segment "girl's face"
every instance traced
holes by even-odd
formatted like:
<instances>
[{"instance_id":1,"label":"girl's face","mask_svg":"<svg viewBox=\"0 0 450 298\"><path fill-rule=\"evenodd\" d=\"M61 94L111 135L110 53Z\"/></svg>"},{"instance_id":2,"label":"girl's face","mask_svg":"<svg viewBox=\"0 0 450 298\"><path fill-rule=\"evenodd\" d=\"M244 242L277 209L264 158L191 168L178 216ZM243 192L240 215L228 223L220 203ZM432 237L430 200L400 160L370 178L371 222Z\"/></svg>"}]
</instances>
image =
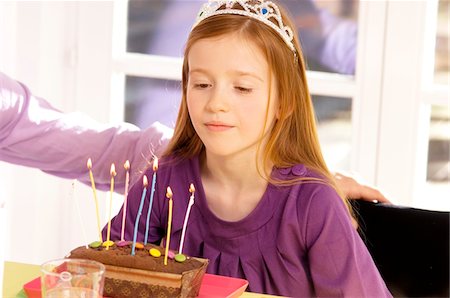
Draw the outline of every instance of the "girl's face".
<instances>
[{"instance_id":1,"label":"girl's face","mask_svg":"<svg viewBox=\"0 0 450 298\"><path fill-rule=\"evenodd\" d=\"M199 40L193 44L188 55L189 73L187 88L187 105L191 120L195 129L205 146L207 153L219 156L230 156L246 152L254 152L264 130L263 144L275 120L278 103L276 87L273 82L270 89L269 83L274 81L267 62L263 54L254 44L235 35L228 35L217 38ZM269 91L271 100L269 104ZM265 126L266 116L267 112L267 122Z\"/></svg>"}]
</instances>

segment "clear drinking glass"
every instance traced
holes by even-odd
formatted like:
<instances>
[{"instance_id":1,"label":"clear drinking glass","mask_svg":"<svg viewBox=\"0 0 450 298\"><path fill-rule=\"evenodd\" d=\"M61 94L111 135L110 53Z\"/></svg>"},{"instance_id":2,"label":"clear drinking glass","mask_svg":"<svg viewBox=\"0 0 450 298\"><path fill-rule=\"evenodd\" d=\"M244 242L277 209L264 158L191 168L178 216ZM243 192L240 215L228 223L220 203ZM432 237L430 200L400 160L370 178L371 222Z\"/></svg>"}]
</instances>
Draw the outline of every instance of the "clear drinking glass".
<instances>
[{"instance_id":1,"label":"clear drinking glass","mask_svg":"<svg viewBox=\"0 0 450 298\"><path fill-rule=\"evenodd\" d=\"M47 298L51 298L55 297L62 298L68 297L73 298L102 298L104 282L105 266L98 262L89 260L77 259L59 259L55 260L49 261L41 265L41 275L42 297Z\"/></svg>"}]
</instances>

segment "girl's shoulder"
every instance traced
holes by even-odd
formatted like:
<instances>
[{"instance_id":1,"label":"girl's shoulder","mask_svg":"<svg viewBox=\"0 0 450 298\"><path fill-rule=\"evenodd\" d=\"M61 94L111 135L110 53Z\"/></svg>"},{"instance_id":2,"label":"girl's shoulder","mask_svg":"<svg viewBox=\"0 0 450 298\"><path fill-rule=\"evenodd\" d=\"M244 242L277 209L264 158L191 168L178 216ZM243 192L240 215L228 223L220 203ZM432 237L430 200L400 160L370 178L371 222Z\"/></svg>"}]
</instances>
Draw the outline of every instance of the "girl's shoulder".
<instances>
[{"instance_id":1,"label":"girl's shoulder","mask_svg":"<svg viewBox=\"0 0 450 298\"><path fill-rule=\"evenodd\" d=\"M303 164L296 164L290 167L278 168L274 168L273 177L277 180L281 182L292 182L292 185L299 184L303 182L312 181L321 181L329 185L327 178L316 170Z\"/></svg>"},{"instance_id":2,"label":"girl's shoulder","mask_svg":"<svg viewBox=\"0 0 450 298\"><path fill-rule=\"evenodd\" d=\"M309 167L303 164L297 164L290 167L275 169L273 176L275 179L275 184L278 184L282 187L276 187L281 191L287 192L289 197L294 200L299 206L303 206L313 204L341 204L342 201L339 196L335 188L328 178L316 170Z\"/></svg>"}]
</instances>

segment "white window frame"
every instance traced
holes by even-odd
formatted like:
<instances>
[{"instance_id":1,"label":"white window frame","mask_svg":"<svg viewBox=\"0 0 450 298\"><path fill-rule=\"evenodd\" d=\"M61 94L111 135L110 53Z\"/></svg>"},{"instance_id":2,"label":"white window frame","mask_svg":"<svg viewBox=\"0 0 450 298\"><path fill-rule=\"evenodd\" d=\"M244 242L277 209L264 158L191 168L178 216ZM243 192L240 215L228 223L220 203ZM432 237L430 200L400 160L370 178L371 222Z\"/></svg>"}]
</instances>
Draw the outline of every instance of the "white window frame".
<instances>
[{"instance_id":1,"label":"white window frame","mask_svg":"<svg viewBox=\"0 0 450 298\"><path fill-rule=\"evenodd\" d=\"M385 41L385 54L383 76L383 94L381 102L380 121L380 129L377 178L377 183L383 187L388 193L392 193L401 203L416 206L427 206L427 200L432 200L434 195L445 197L445 193L435 194L423 192L427 187L426 179L430 116L431 104L441 104L449 107L449 86L433 84L434 62L434 53L436 33L435 27L437 20L438 0L424 1L388 1ZM447 188L447 198L449 193Z\"/></svg>"},{"instance_id":2,"label":"white window frame","mask_svg":"<svg viewBox=\"0 0 450 298\"><path fill-rule=\"evenodd\" d=\"M367 182L380 188L397 203L407 205L423 204L419 199L420 189L425 185L430 109L430 104L448 105L449 86L436 85L432 82L434 49L435 29L438 1L364 1L359 2L357 63L355 76L350 76L312 71L306 71L311 94L352 98L352 130L351 169L364 177ZM113 34L115 38L114 43L123 50L114 52L113 61L113 72L122 75L122 82L114 81L112 94L123 94L124 83L123 75L130 75L160 79L181 80L182 59L178 58L131 53L126 53L124 49L127 8L123 1L116 0L115 5L118 31ZM117 99L123 106L123 99ZM399 55L399 49L403 54Z\"/></svg>"}]
</instances>

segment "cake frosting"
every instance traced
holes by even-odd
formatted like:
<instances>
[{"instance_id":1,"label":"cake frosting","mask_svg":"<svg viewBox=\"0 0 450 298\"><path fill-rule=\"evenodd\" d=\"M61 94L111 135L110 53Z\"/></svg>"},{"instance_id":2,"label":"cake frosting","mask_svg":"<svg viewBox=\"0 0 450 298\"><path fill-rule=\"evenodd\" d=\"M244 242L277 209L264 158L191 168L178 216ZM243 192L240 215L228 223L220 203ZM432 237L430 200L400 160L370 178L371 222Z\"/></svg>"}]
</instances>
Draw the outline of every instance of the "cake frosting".
<instances>
[{"instance_id":1,"label":"cake frosting","mask_svg":"<svg viewBox=\"0 0 450 298\"><path fill-rule=\"evenodd\" d=\"M68 257L94 260L104 264L106 268L105 276L104 295L111 298L118 297L134 297L139 298L162 297L194 297L198 295L202 279L208 263L206 259L187 257L183 262L179 262L169 256L167 265L164 265L164 248L150 244L144 245L143 248L135 250L135 255L131 255L131 244L122 247L115 245L108 248L102 246L95 248L82 246L71 251ZM157 250L161 253L159 257L151 256L150 249Z\"/></svg>"}]
</instances>

